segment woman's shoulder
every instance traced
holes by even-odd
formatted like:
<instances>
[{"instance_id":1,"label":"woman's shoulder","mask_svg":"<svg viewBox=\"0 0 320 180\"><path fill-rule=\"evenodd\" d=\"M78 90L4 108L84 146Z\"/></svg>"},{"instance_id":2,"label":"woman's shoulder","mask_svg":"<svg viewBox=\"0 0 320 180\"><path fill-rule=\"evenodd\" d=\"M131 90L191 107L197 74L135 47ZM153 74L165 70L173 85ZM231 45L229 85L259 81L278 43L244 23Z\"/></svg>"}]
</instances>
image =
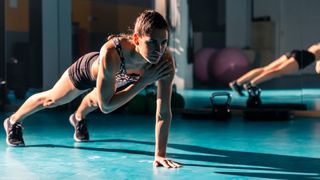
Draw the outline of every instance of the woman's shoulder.
<instances>
[{"instance_id":1,"label":"woman's shoulder","mask_svg":"<svg viewBox=\"0 0 320 180\"><path fill-rule=\"evenodd\" d=\"M118 44L122 49L128 48L126 47L131 47L133 45L132 38L128 35L110 35L108 38L106 44L105 42L106 47L110 48L113 49L111 48L116 48Z\"/></svg>"},{"instance_id":2,"label":"woman's shoulder","mask_svg":"<svg viewBox=\"0 0 320 180\"><path fill-rule=\"evenodd\" d=\"M116 36L112 38L107 40L101 48L100 53L100 55L107 57L109 61L118 61L119 59L119 53L117 48L117 44L121 47L121 51L126 51L127 47L129 46L128 39L125 37L118 37ZM114 39L115 38L117 39Z\"/></svg>"},{"instance_id":3,"label":"woman's shoulder","mask_svg":"<svg viewBox=\"0 0 320 180\"><path fill-rule=\"evenodd\" d=\"M172 53L168 48L164 53L162 57L162 59L170 61L173 61L173 57Z\"/></svg>"},{"instance_id":4,"label":"woman's shoulder","mask_svg":"<svg viewBox=\"0 0 320 180\"><path fill-rule=\"evenodd\" d=\"M122 43L120 44L130 42L132 38L131 37L130 35L126 34L111 34L113 35L109 35L107 39L107 43L108 42L110 41L114 43L117 42Z\"/></svg>"}]
</instances>

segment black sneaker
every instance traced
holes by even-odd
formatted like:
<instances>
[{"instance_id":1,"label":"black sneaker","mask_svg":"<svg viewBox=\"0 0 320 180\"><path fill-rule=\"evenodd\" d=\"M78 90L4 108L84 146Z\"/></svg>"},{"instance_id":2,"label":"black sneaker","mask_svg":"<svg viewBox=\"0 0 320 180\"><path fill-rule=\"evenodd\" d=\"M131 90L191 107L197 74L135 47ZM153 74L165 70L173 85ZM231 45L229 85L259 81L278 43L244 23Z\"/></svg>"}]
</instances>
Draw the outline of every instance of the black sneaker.
<instances>
[{"instance_id":1,"label":"black sneaker","mask_svg":"<svg viewBox=\"0 0 320 180\"><path fill-rule=\"evenodd\" d=\"M251 96L260 96L261 92L261 89L259 87L255 86L254 86L250 83L248 83L244 85L244 88L248 91L248 95Z\"/></svg>"},{"instance_id":2,"label":"black sneaker","mask_svg":"<svg viewBox=\"0 0 320 180\"><path fill-rule=\"evenodd\" d=\"M69 118L69 120L71 124L74 128L75 129L74 136L74 140L78 142L87 141L89 140L89 135L87 125L85 119L84 119L80 121L76 120L75 115L76 114L71 114Z\"/></svg>"},{"instance_id":3,"label":"black sneaker","mask_svg":"<svg viewBox=\"0 0 320 180\"><path fill-rule=\"evenodd\" d=\"M6 118L3 123L5 131L6 131L6 143L10 146L25 146L23 138L22 127L21 123L17 122L13 124L11 124L9 118Z\"/></svg>"},{"instance_id":4,"label":"black sneaker","mask_svg":"<svg viewBox=\"0 0 320 180\"><path fill-rule=\"evenodd\" d=\"M250 83L249 83L245 85L245 89L247 89L249 97L248 98L247 103L247 107L250 108L259 108L261 106L262 102L261 97L260 99L261 89L256 86L254 86Z\"/></svg>"},{"instance_id":5,"label":"black sneaker","mask_svg":"<svg viewBox=\"0 0 320 180\"><path fill-rule=\"evenodd\" d=\"M234 91L240 96L245 96L245 94L243 92L244 89L243 86L239 85L236 81L233 81L229 83L229 87Z\"/></svg>"}]
</instances>

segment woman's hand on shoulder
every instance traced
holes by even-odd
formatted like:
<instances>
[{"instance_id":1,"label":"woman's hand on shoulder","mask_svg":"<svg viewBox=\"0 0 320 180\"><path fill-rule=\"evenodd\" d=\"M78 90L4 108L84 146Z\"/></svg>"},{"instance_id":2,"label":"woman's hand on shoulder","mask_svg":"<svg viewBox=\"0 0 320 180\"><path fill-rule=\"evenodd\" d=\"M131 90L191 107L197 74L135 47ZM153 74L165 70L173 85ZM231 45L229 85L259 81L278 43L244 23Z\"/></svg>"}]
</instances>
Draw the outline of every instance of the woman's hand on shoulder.
<instances>
[{"instance_id":1,"label":"woman's hand on shoulder","mask_svg":"<svg viewBox=\"0 0 320 180\"><path fill-rule=\"evenodd\" d=\"M168 61L162 60L157 64L148 64L144 69L144 71L140 79L147 83L145 84L150 84L156 81L163 79L169 78L174 71L174 67L171 61Z\"/></svg>"}]
</instances>

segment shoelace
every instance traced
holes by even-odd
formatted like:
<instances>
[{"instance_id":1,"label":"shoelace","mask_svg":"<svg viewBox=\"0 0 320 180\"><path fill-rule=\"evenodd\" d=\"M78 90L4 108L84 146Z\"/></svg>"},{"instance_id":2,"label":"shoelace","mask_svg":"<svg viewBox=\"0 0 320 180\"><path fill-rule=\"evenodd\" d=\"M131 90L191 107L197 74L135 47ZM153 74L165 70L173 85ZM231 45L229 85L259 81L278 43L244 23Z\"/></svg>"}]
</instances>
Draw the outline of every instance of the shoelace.
<instances>
[{"instance_id":1,"label":"shoelace","mask_svg":"<svg viewBox=\"0 0 320 180\"><path fill-rule=\"evenodd\" d=\"M87 126L85 122L84 121L84 120L80 121L79 120L77 127L76 126L77 131L83 133L87 134Z\"/></svg>"},{"instance_id":2,"label":"shoelace","mask_svg":"<svg viewBox=\"0 0 320 180\"><path fill-rule=\"evenodd\" d=\"M22 131L23 127L22 127L21 123L15 123L15 125L14 123L9 131L9 133L10 137L14 137L14 139L18 139L21 140L22 138Z\"/></svg>"}]
</instances>

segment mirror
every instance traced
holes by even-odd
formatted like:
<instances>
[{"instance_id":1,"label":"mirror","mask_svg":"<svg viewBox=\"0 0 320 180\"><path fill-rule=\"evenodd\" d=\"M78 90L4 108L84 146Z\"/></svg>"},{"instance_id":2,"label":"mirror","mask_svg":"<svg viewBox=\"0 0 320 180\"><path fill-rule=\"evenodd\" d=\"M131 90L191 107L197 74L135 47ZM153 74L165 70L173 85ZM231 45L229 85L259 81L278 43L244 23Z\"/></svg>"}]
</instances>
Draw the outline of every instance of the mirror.
<instances>
[{"instance_id":1,"label":"mirror","mask_svg":"<svg viewBox=\"0 0 320 180\"><path fill-rule=\"evenodd\" d=\"M243 1L227 0L207 1L200 3L191 0L187 1L176 0L169 3L169 8L172 9L171 24L177 24L171 37L176 38L173 47L178 64L177 83L182 88L199 90L200 94L207 93L214 91L223 91L230 90L230 83L235 81L239 84L238 88L243 88L244 97L233 91L234 99L242 105L248 96L248 85L260 88L264 103L294 103L307 105L307 109L314 109L316 105L312 105L308 100L316 93L317 75L315 71L315 64L314 59L309 63L306 55L301 57L298 63L294 57L288 55L292 50L307 50L312 45L318 42L319 27L315 24L320 19L320 13L315 9L320 6L319 1L312 0L307 3L301 0L266 1L262 0ZM181 38L191 40L194 58L188 57L188 63L181 63L185 57L181 56L179 49L189 52L190 45L183 46ZM193 70L193 84L184 79L190 79L189 70ZM189 15L190 19L184 19L185 15ZM190 33L186 32L188 28Z\"/></svg>"}]
</instances>

